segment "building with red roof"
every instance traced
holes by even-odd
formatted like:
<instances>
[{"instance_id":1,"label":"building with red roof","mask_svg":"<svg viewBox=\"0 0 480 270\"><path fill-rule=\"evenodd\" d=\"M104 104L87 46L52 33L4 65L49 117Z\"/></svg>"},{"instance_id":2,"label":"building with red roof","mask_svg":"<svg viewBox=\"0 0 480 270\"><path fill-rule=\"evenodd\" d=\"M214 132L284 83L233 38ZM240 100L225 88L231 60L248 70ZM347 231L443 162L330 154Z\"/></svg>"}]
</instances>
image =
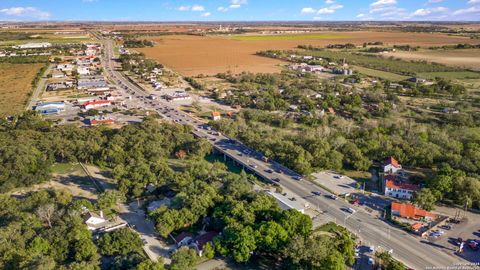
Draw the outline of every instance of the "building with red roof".
<instances>
[{"instance_id":1,"label":"building with red roof","mask_svg":"<svg viewBox=\"0 0 480 270\"><path fill-rule=\"evenodd\" d=\"M83 104L82 103L82 108L83 107L88 110L100 107L110 106L112 102L109 100L96 100L98 101L93 101L87 102Z\"/></svg>"},{"instance_id":2,"label":"building with red roof","mask_svg":"<svg viewBox=\"0 0 480 270\"><path fill-rule=\"evenodd\" d=\"M189 232L181 232L180 234L173 238L178 247L189 245L193 240L193 234Z\"/></svg>"},{"instance_id":3,"label":"building with red roof","mask_svg":"<svg viewBox=\"0 0 480 270\"><path fill-rule=\"evenodd\" d=\"M194 244L193 245L197 251L197 252L199 256L202 256L203 250L205 245L210 242L213 243L213 239L220 233L213 231L209 231L211 232L207 232L197 237Z\"/></svg>"},{"instance_id":4,"label":"building with red roof","mask_svg":"<svg viewBox=\"0 0 480 270\"><path fill-rule=\"evenodd\" d=\"M216 121L221 119L221 113L216 111L215 111L211 113L212 117L211 115L212 119L212 120Z\"/></svg>"},{"instance_id":5,"label":"building with red roof","mask_svg":"<svg viewBox=\"0 0 480 270\"><path fill-rule=\"evenodd\" d=\"M100 124L113 124L114 122L114 120L110 118L106 119L91 119L90 121L90 125L93 126Z\"/></svg>"},{"instance_id":6,"label":"building with red roof","mask_svg":"<svg viewBox=\"0 0 480 270\"><path fill-rule=\"evenodd\" d=\"M405 203L400 203L392 202L391 205L391 209L392 215L404 218L412 219L417 220L423 219L434 220L438 217L434 214L429 212L422 209L416 208L414 205Z\"/></svg>"},{"instance_id":7,"label":"building with red roof","mask_svg":"<svg viewBox=\"0 0 480 270\"><path fill-rule=\"evenodd\" d=\"M391 175L387 175L385 178L385 189L384 193L385 195L390 197L402 199L406 199L410 200L415 192L421 189L419 185L401 182L396 180L395 176Z\"/></svg>"},{"instance_id":8,"label":"building with red roof","mask_svg":"<svg viewBox=\"0 0 480 270\"><path fill-rule=\"evenodd\" d=\"M386 158L383 163L383 172L386 173L394 174L398 171L402 169L402 167L399 163L395 158L390 156L391 157Z\"/></svg>"}]
</instances>

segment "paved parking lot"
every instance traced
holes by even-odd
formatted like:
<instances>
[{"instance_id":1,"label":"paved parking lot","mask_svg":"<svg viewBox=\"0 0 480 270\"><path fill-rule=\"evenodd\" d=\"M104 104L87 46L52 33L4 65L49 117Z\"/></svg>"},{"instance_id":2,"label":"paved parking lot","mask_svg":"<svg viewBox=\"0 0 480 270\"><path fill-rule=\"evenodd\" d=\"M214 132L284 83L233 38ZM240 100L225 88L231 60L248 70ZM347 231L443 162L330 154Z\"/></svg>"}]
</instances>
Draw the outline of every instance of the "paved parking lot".
<instances>
[{"instance_id":1,"label":"paved parking lot","mask_svg":"<svg viewBox=\"0 0 480 270\"><path fill-rule=\"evenodd\" d=\"M341 175L333 172L326 171L326 172L315 173L311 175L315 177L314 181L329 189L333 192L338 195L349 193L353 193L359 191L355 188L356 184L356 181L346 176Z\"/></svg>"}]
</instances>

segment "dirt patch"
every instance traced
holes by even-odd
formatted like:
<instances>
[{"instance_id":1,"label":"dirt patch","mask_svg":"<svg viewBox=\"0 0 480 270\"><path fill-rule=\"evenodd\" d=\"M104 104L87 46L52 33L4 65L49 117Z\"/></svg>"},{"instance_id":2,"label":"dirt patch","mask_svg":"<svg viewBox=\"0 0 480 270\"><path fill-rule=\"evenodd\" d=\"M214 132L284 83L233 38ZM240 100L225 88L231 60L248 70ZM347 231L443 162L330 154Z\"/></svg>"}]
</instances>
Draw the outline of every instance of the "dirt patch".
<instances>
[{"instance_id":1,"label":"dirt patch","mask_svg":"<svg viewBox=\"0 0 480 270\"><path fill-rule=\"evenodd\" d=\"M463 50L440 50L430 51L408 52L396 52L386 55L407 60L420 60L424 61L440 63L446 65L460 67L480 71L480 49L467 49Z\"/></svg>"},{"instance_id":2,"label":"dirt patch","mask_svg":"<svg viewBox=\"0 0 480 270\"><path fill-rule=\"evenodd\" d=\"M44 64L12 64L0 63L0 117L11 115L21 112L24 108L28 98L29 94L32 90L32 86L31 84L37 73Z\"/></svg>"},{"instance_id":3,"label":"dirt patch","mask_svg":"<svg viewBox=\"0 0 480 270\"><path fill-rule=\"evenodd\" d=\"M303 44L317 46L324 46L339 43L352 43L360 45L366 42L382 41L385 45L408 44L415 46L437 46L449 44L468 43L472 40L465 37L457 37L438 34L391 32L370 32L361 31L357 32L326 32L316 33L322 38L314 39L304 39L252 40L238 40L238 36L233 37L223 36L188 36L178 35L157 37L152 39L157 43L156 47L139 49L149 57L157 60L161 63L185 75L191 76L200 74L211 75L231 70L235 74L243 71L254 72L263 72L270 73L280 71L282 62L277 60L255 56L256 52L264 50L284 50L293 49L297 46Z\"/></svg>"}]
</instances>

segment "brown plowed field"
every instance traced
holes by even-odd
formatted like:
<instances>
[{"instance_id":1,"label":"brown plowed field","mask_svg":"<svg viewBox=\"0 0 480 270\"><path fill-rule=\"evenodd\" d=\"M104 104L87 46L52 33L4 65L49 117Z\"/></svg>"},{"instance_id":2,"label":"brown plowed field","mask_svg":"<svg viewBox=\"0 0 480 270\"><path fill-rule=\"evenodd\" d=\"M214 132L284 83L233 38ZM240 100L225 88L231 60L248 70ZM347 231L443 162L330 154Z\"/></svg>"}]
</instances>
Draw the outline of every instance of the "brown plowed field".
<instances>
[{"instance_id":1,"label":"brown plowed field","mask_svg":"<svg viewBox=\"0 0 480 270\"><path fill-rule=\"evenodd\" d=\"M257 51L273 49L283 50L292 49L301 44L320 46L341 43L352 43L360 45L366 42L383 41L385 45L402 44L409 44L415 46L434 46L473 42L468 38L436 34L391 32L327 32L317 33L329 38L308 39L268 40L238 40L230 39L226 36L181 36L177 35L154 38L157 43L156 47L139 49L149 57L157 60L161 63L187 76L202 74L211 75L230 70L235 73L239 73L243 71L256 72L277 72L280 68L281 61L261 57L254 55ZM336 35L340 38L331 38Z\"/></svg>"},{"instance_id":2,"label":"brown plowed field","mask_svg":"<svg viewBox=\"0 0 480 270\"><path fill-rule=\"evenodd\" d=\"M453 66L475 70L480 71L480 49L467 49L463 50L444 50L430 51L408 52L397 52L385 55L408 60L420 60L439 63L446 65Z\"/></svg>"}]
</instances>

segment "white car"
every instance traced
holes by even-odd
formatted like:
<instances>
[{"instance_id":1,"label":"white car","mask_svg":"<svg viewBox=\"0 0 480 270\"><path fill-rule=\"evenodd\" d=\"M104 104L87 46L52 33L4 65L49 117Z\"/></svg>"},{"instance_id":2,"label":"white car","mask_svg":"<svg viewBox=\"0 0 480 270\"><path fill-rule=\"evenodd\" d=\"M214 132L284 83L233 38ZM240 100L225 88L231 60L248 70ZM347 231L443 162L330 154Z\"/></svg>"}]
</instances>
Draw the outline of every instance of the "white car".
<instances>
[{"instance_id":1,"label":"white car","mask_svg":"<svg viewBox=\"0 0 480 270\"><path fill-rule=\"evenodd\" d=\"M350 213L352 214L356 212L356 210L352 208L346 208L345 210Z\"/></svg>"}]
</instances>

